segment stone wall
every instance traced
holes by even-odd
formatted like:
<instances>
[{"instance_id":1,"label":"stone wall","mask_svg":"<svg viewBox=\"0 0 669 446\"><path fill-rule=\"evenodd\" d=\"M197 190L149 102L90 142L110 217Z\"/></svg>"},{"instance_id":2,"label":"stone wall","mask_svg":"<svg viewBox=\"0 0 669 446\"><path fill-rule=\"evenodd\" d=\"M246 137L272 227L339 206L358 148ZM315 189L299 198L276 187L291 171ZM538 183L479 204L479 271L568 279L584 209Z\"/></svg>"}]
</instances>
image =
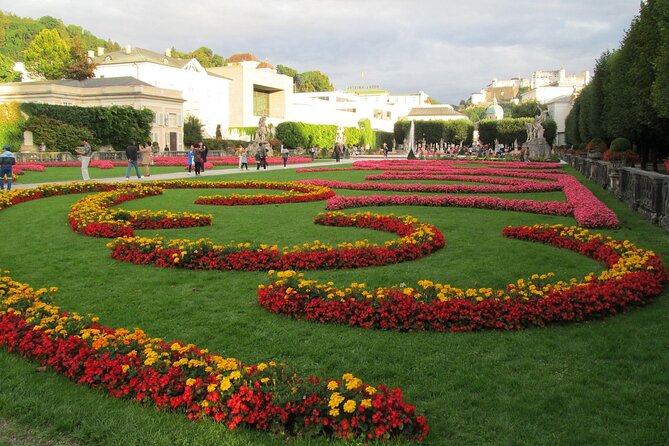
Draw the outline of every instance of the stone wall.
<instances>
[{"instance_id":1,"label":"stone wall","mask_svg":"<svg viewBox=\"0 0 669 446\"><path fill-rule=\"evenodd\" d=\"M589 179L603 188L608 190L631 208L650 221L664 228L669 230L669 175L639 169L632 167L618 167L609 162L566 154L561 154L562 159Z\"/></svg>"}]
</instances>

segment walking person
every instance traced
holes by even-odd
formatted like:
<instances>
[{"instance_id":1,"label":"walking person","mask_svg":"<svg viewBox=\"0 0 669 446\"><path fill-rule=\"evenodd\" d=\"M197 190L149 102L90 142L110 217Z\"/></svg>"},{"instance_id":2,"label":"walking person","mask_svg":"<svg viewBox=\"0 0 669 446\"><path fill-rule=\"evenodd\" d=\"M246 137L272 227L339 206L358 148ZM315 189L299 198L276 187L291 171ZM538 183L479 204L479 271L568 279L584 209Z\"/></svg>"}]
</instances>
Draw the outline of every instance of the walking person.
<instances>
[{"instance_id":1,"label":"walking person","mask_svg":"<svg viewBox=\"0 0 669 446\"><path fill-rule=\"evenodd\" d=\"M259 148L256 152L255 156L254 156L256 163L256 170L259 170L261 166L262 162L261 153L262 148Z\"/></svg>"},{"instance_id":2,"label":"walking person","mask_svg":"<svg viewBox=\"0 0 669 446\"><path fill-rule=\"evenodd\" d=\"M128 163L125 176L127 181L129 181L130 172L133 165L138 179L142 179L139 171L138 162L138 148L135 144L135 140L131 140L130 145L127 147L125 152L127 157Z\"/></svg>"},{"instance_id":3,"label":"walking person","mask_svg":"<svg viewBox=\"0 0 669 446\"><path fill-rule=\"evenodd\" d=\"M340 162L341 156L341 147L339 143L336 143L334 149L334 155L336 162Z\"/></svg>"},{"instance_id":4,"label":"walking person","mask_svg":"<svg viewBox=\"0 0 669 446\"><path fill-rule=\"evenodd\" d=\"M202 161L200 171L204 173L204 165L207 161L208 152L208 148L203 142L199 142L197 148L200 152L200 156Z\"/></svg>"},{"instance_id":5,"label":"walking person","mask_svg":"<svg viewBox=\"0 0 669 446\"><path fill-rule=\"evenodd\" d=\"M12 187L13 173L13 167L16 162L14 155L11 151L11 147L6 144L3 147L3 151L0 157L0 190L4 190L4 181L5 175L7 178L7 191L10 191Z\"/></svg>"},{"instance_id":6,"label":"walking person","mask_svg":"<svg viewBox=\"0 0 669 446\"><path fill-rule=\"evenodd\" d=\"M82 178L85 181L91 180L90 179L88 168L91 160L92 154L92 149L90 145L86 139L82 139L82 145L74 150L80 155Z\"/></svg>"},{"instance_id":7,"label":"walking person","mask_svg":"<svg viewBox=\"0 0 669 446\"><path fill-rule=\"evenodd\" d=\"M196 147L194 151L194 159L195 175L198 176L201 174L203 165L202 154L201 150L200 149Z\"/></svg>"},{"instance_id":8,"label":"walking person","mask_svg":"<svg viewBox=\"0 0 669 446\"><path fill-rule=\"evenodd\" d=\"M386 143L384 141L383 146L383 152L384 158L387 158L388 156L389 149Z\"/></svg>"},{"instance_id":9,"label":"walking person","mask_svg":"<svg viewBox=\"0 0 669 446\"><path fill-rule=\"evenodd\" d=\"M286 168L289 154L289 150L285 147L282 144L281 149L281 151L280 151L283 162L283 167Z\"/></svg>"},{"instance_id":10,"label":"walking person","mask_svg":"<svg viewBox=\"0 0 669 446\"><path fill-rule=\"evenodd\" d=\"M149 144L143 144L139 152L140 158L139 162L144 168L144 176L149 178L150 174L150 166L152 163L153 157L152 150L152 146Z\"/></svg>"},{"instance_id":11,"label":"walking person","mask_svg":"<svg viewBox=\"0 0 669 446\"><path fill-rule=\"evenodd\" d=\"M187 166L188 170L187 174L190 175L193 167L195 150L193 145L191 145L187 153Z\"/></svg>"},{"instance_id":12,"label":"walking person","mask_svg":"<svg viewBox=\"0 0 669 446\"><path fill-rule=\"evenodd\" d=\"M243 150L240 155L240 169L244 171L244 167L248 172L248 158L246 149L243 149Z\"/></svg>"}]
</instances>

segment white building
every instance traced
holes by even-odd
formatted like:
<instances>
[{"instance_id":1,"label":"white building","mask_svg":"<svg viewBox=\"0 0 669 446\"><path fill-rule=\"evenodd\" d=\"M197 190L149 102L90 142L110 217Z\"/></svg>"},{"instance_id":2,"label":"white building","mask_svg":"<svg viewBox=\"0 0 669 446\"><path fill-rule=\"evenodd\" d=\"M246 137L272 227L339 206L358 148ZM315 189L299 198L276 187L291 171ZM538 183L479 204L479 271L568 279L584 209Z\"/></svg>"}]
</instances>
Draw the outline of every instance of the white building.
<instances>
[{"instance_id":1,"label":"white building","mask_svg":"<svg viewBox=\"0 0 669 446\"><path fill-rule=\"evenodd\" d=\"M288 119L289 107L293 100L293 81L292 77L276 73L274 67L266 62L262 62L251 53L240 53L229 56L227 66L208 68L209 73L215 74L230 79L229 112L229 127L250 127L258 125L259 119L263 116L267 118L266 123L275 125Z\"/></svg>"},{"instance_id":2,"label":"white building","mask_svg":"<svg viewBox=\"0 0 669 446\"><path fill-rule=\"evenodd\" d=\"M382 102L373 101L353 94L336 91L326 92L294 93L288 120L316 124L322 124L341 125L347 127L358 127L358 122L363 119L369 119L372 128L376 130L392 132L394 123L398 117L397 113L392 105Z\"/></svg>"},{"instance_id":3,"label":"white building","mask_svg":"<svg viewBox=\"0 0 669 446\"><path fill-rule=\"evenodd\" d=\"M418 107L413 107L409 112L407 116L400 118L411 121L420 120L442 120L446 121L450 120L467 119L467 116L454 110L450 105L436 105L425 105Z\"/></svg>"},{"instance_id":4,"label":"white building","mask_svg":"<svg viewBox=\"0 0 669 446\"><path fill-rule=\"evenodd\" d=\"M195 59L188 60L173 58L169 49L162 54L128 45L124 50L106 53L102 48L98 48L97 56L93 57L93 61L97 63L96 76L100 78L109 78L131 76L157 87L182 91L184 101L184 114L196 116L203 124L203 134L214 137L217 125L221 125L222 132L226 132L229 125L230 79L209 72ZM176 116L177 125L182 126L184 116Z\"/></svg>"},{"instance_id":5,"label":"white building","mask_svg":"<svg viewBox=\"0 0 669 446\"><path fill-rule=\"evenodd\" d=\"M548 114L557 124L557 131L554 143L556 145L566 145L566 119L573 106L573 95L564 95L552 99L546 102Z\"/></svg>"}]
</instances>

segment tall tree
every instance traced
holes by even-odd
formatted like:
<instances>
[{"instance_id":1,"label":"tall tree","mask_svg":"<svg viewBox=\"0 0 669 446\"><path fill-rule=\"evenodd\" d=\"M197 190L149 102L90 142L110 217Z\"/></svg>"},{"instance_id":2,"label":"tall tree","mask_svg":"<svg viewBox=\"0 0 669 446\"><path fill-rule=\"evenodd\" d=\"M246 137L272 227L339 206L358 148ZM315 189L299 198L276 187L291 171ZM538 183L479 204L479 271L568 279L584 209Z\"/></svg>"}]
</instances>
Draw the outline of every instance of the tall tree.
<instances>
[{"instance_id":1,"label":"tall tree","mask_svg":"<svg viewBox=\"0 0 669 446\"><path fill-rule=\"evenodd\" d=\"M68 44L59 34L57 30L53 29L44 29L35 37L26 50L24 54L25 66L30 75L39 78L52 80L65 78L67 68L71 62L70 48Z\"/></svg>"},{"instance_id":2,"label":"tall tree","mask_svg":"<svg viewBox=\"0 0 669 446\"><path fill-rule=\"evenodd\" d=\"M85 49L83 48L81 40L78 37L71 48L71 58L66 70L66 76L70 79L83 80L93 78L95 77L95 69L97 65L91 60L89 58Z\"/></svg>"},{"instance_id":3,"label":"tall tree","mask_svg":"<svg viewBox=\"0 0 669 446\"><path fill-rule=\"evenodd\" d=\"M184 120L183 129L183 139L186 146L197 143L203 139L202 135L202 131L203 123L196 117L192 115L188 115Z\"/></svg>"}]
</instances>

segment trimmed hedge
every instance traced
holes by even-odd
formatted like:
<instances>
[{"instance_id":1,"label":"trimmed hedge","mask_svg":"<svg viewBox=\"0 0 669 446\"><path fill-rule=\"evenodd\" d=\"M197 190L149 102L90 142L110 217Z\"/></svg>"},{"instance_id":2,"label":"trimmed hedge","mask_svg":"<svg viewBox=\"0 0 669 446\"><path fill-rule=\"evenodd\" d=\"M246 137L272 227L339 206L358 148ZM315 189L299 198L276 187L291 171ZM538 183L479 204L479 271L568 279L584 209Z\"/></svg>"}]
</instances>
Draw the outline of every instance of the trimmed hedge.
<instances>
[{"instance_id":1,"label":"trimmed hedge","mask_svg":"<svg viewBox=\"0 0 669 446\"><path fill-rule=\"evenodd\" d=\"M124 149L131 140L140 141L148 141L150 137L150 131L153 119L153 111L146 109L140 111L128 106L90 107L68 106L32 103L22 103L20 109L33 118L39 116L56 120L71 126L89 129L93 135L91 142L95 145L111 145L118 150ZM59 147L63 146L65 142L57 142Z\"/></svg>"},{"instance_id":2,"label":"trimmed hedge","mask_svg":"<svg viewBox=\"0 0 669 446\"><path fill-rule=\"evenodd\" d=\"M426 143L431 144L435 144L443 142L449 144L459 144L462 142L467 145L471 144L473 137L474 126L468 119L448 120L420 120L414 121L415 126L414 129L416 141L421 140L425 138ZM411 121L397 121L394 126L394 133L395 141L399 144L403 144L409 132Z\"/></svg>"},{"instance_id":3,"label":"trimmed hedge","mask_svg":"<svg viewBox=\"0 0 669 446\"><path fill-rule=\"evenodd\" d=\"M22 140L22 133L25 120L21 113L19 104L17 102L1 103L0 106L0 141L4 144L9 144L14 152L20 148Z\"/></svg>"},{"instance_id":4,"label":"trimmed hedge","mask_svg":"<svg viewBox=\"0 0 669 446\"><path fill-rule=\"evenodd\" d=\"M49 151L55 151L76 153L75 148L81 146L81 141L86 138L89 142L94 140L93 133L86 127L75 126L64 123L58 120L43 116L31 116L26 123L25 128L33 133L33 138L36 143L44 143L49 149Z\"/></svg>"}]
</instances>

